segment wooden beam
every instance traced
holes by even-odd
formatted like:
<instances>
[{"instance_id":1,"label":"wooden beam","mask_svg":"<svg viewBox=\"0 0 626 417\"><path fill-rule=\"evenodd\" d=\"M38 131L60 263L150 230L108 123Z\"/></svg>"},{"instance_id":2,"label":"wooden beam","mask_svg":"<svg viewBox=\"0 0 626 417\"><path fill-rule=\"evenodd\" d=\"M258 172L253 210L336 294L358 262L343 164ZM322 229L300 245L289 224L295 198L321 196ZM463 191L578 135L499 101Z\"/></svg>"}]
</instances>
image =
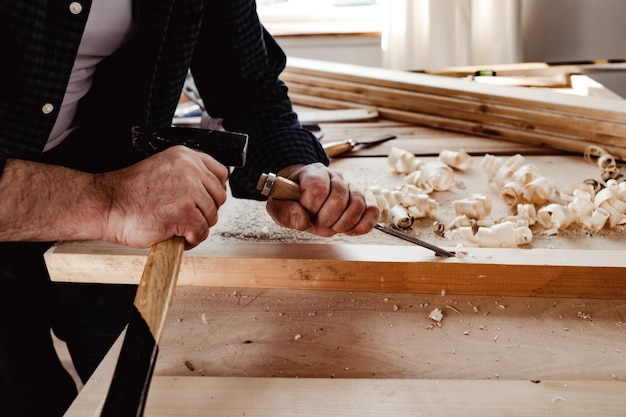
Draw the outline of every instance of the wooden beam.
<instances>
[{"instance_id":1,"label":"wooden beam","mask_svg":"<svg viewBox=\"0 0 626 417\"><path fill-rule=\"evenodd\" d=\"M508 124L522 130L533 131L537 130L562 135L577 136L591 140L605 140L613 136L621 138L621 143L625 143L626 124L592 118L574 118L566 112L549 112L540 107L534 108L521 107L489 100L471 100L466 97L449 95L437 95L361 84L354 82L296 74L291 74L287 72L280 77L287 82L292 93L322 97L379 107L432 114L437 114L489 123Z\"/></svg>"},{"instance_id":2,"label":"wooden beam","mask_svg":"<svg viewBox=\"0 0 626 417\"><path fill-rule=\"evenodd\" d=\"M560 111L568 114L604 120L613 120L619 123L625 123L626 101L600 98L565 95L548 90L488 85L469 82L465 80L448 77L355 65L298 58L289 58L285 73L309 75L354 82L364 85L372 85L407 91L419 92L436 95L463 97L470 99L504 103L521 108L540 109L544 111Z\"/></svg>"},{"instance_id":3,"label":"wooden beam","mask_svg":"<svg viewBox=\"0 0 626 417\"><path fill-rule=\"evenodd\" d=\"M199 247L187 253L180 270L179 284L225 287L282 288L330 290L439 293L443 290L452 294L609 298L626 298L626 259L621 250L594 251L590 250L516 249L466 248L463 257L437 258L429 250L414 246L293 243L217 242L207 241ZM146 252L99 242L68 243L53 247L45 256L52 280L61 281L113 283L136 283L145 262Z\"/></svg>"},{"instance_id":4,"label":"wooden beam","mask_svg":"<svg viewBox=\"0 0 626 417\"><path fill-rule=\"evenodd\" d=\"M477 135L484 137L522 143L526 145L543 146L547 145L553 149L582 154L591 145L598 145L619 159L626 160L626 149L620 144L615 146L605 142L595 142L562 136L556 136L530 130L512 128L505 125L490 125L484 123L438 115L413 112L378 107L378 111L381 116L390 120L412 123L454 132ZM332 100L295 93L291 94L293 101L298 104L330 108L343 108L362 105L360 104L337 100Z\"/></svg>"},{"instance_id":5,"label":"wooden beam","mask_svg":"<svg viewBox=\"0 0 626 417\"><path fill-rule=\"evenodd\" d=\"M571 152L582 153L590 145L602 146L621 159L626 159L626 101L559 94L545 89L533 89L487 85L447 77L301 59L292 59L282 76L292 92L292 98L296 104L320 106L324 108L346 108L364 106L377 107L381 116L395 120L419 123L438 128L541 145Z\"/></svg>"}]
</instances>

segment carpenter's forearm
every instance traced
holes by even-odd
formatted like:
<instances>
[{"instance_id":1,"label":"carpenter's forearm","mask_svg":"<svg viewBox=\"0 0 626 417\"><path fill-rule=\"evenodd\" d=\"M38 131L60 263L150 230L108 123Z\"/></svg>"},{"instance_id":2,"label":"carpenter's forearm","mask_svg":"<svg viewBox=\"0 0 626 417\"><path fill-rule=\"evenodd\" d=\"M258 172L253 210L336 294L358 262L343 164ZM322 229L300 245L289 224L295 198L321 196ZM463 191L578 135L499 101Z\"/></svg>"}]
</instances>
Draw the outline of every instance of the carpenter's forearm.
<instances>
[{"instance_id":1,"label":"carpenter's forearm","mask_svg":"<svg viewBox=\"0 0 626 417\"><path fill-rule=\"evenodd\" d=\"M0 241L45 241L91 239L101 239L106 224L109 202L105 192L97 191L94 175L56 166L14 159L9 159L0 180Z\"/></svg>"}]
</instances>

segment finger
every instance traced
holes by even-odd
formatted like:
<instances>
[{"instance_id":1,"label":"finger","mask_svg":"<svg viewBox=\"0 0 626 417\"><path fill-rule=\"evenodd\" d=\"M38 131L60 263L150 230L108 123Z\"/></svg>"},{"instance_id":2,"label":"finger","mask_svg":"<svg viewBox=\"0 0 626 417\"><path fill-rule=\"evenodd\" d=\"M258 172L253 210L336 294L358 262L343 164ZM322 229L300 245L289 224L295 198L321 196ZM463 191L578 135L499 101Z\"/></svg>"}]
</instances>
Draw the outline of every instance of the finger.
<instances>
[{"instance_id":1,"label":"finger","mask_svg":"<svg viewBox=\"0 0 626 417\"><path fill-rule=\"evenodd\" d=\"M184 232L180 233L176 233L176 235L185 237L185 249L191 249L195 247L201 243L208 238L210 229L209 223L206 220L203 213L202 214L198 208L195 218L195 221L191 221L188 227L186 227Z\"/></svg>"},{"instance_id":2,"label":"finger","mask_svg":"<svg viewBox=\"0 0 626 417\"><path fill-rule=\"evenodd\" d=\"M202 177L202 187L197 198L197 206L200 210L209 224L209 226L213 226L217 221L219 207L223 205L227 199L227 195L224 183L219 180L212 172L207 172Z\"/></svg>"},{"instance_id":3,"label":"finger","mask_svg":"<svg viewBox=\"0 0 626 417\"><path fill-rule=\"evenodd\" d=\"M278 200L270 198L267 203L266 209L268 213L275 223L283 227L290 228L301 231L309 230L312 226L310 214L304 207L297 202L289 200Z\"/></svg>"},{"instance_id":4,"label":"finger","mask_svg":"<svg viewBox=\"0 0 626 417\"><path fill-rule=\"evenodd\" d=\"M345 202L337 203L345 206L340 212L338 205L338 209L335 213L339 216L333 224L328 227L336 233L344 233L354 228L360 221L366 209L366 203L364 198L360 192L353 190L349 184L345 185L347 197Z\"/></svg>"},{"instance_id":5,"label":"finger","mask_svg":"<svg viewBox=\"0 0 626 417\"><path fill-rule=\"evenodd\" d=\"M330 173L324 170L314 169L309 169L304 171L298 176L298 180L302 193L299 203L310 213L311 217L315 217L322 208L330 194L332 179Z\"/></svg>"},{"instance_id":6,"label":"finger","mask_svg":"<svg viewBox=\"0 0 626 417\"><path fill-rule=\"evenodd\" d=\"M354 227L344 232L347 235L354 236L366 234L370 232L378 221L380 214L379 208L375 205L367 204L364 212L360 219Z\"/></svg>"},{"instance_id":7,"label":"finger","mask_svg":"<svg viewBox=\"0 0 626 417\"><path fill-rule=\"evenodd\" d=\"M359 216L364 209L364 204L359 207L359 203L358 199L351 201L350 189L348 184L336 177L331 180L329 193L319 211L314 215L313 220L315 226L320 229L329 229L337 233L339 229L347 230L344 224L353 222L348 216Z\"/></svg>"},{"instance_id":8,"label":"finger","mask_svg":"<svg viewBox=\"0 0 626 417\"><path fill-rule=\"evenodd\" d=\"M227 180L229 176L229 169L225 166L209 155L207 154L202 154L201 160L207 170L214 174L221 184L225 185Z\"/></svg>"}]
</instances>

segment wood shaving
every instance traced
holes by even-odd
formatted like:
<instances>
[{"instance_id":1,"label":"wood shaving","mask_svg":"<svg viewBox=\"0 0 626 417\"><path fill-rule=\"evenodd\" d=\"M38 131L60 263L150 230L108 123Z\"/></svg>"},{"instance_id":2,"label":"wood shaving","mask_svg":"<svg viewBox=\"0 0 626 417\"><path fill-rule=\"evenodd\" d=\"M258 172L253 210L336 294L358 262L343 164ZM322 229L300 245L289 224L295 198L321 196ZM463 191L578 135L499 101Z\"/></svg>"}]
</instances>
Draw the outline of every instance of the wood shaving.
<instances>
[{"instance_id":1,"label":"wood shaving","mask_svg":"<svg viewBox=\"0 0 626 417\"><path fill-rule=\"evenodd\" d=\"M428 317L430 319L437 322L441 322L442 318L443 320L443 315L442 311L438 308L434 308L430 313Z\"/></svg>"}]
</instances>

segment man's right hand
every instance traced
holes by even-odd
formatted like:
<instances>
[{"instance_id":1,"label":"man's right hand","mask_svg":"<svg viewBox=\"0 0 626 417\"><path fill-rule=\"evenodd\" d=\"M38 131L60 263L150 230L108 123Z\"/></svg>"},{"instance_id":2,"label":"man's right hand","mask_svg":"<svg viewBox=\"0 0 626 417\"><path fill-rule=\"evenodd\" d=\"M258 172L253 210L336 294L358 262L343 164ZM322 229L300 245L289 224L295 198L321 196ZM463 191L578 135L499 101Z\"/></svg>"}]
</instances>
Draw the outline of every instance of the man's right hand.
<instances>
[{"instance_id":1,"label":"man's right hand","mask_svg":"<svg viewBox=\"0 0 626 417\"><path fill-rule=\"evenodd\" d=\"M0 241L23 241L92 240L104 240L133 247L144 248L173 236L182 236L187 240L186 248L192 248L207 238L210 229L217 221L217 211L226 199L227 168L208 155L180 146L174 146L125 169L98 174L89 174L62 167L20 160L9 159L0 180Z\"/></svg>"},{"instance_id":2,"label":"man's right hand","mask_svg":"<svg viewBox=\"0 0 626 417\"><path fill-rule=\"evenodd\" d=\"M173 236L181 236L185 238L188 248L196 246L208 237L209 230L217 221L219 208L226 200L226 183L228 176L228 169L208 155L182 146L176 146L156 154L130 167L117 171L96 175L97 187L110 195L110 204L109 215L103 232L105 240L129 246L146 247Z\"/></svg>"}]
</instances>

